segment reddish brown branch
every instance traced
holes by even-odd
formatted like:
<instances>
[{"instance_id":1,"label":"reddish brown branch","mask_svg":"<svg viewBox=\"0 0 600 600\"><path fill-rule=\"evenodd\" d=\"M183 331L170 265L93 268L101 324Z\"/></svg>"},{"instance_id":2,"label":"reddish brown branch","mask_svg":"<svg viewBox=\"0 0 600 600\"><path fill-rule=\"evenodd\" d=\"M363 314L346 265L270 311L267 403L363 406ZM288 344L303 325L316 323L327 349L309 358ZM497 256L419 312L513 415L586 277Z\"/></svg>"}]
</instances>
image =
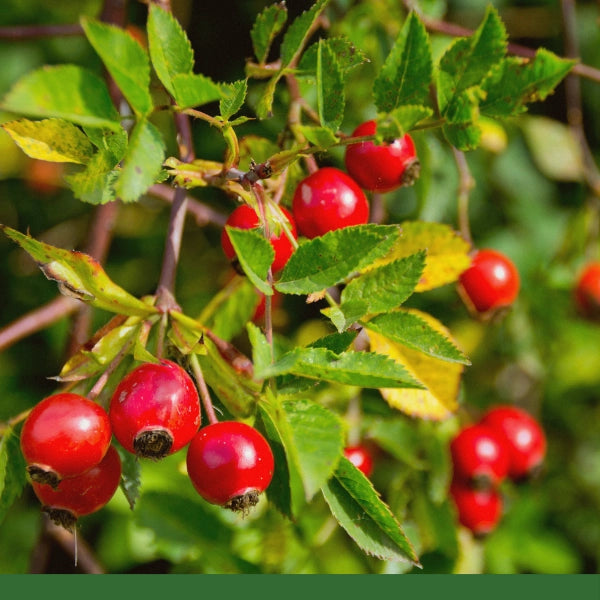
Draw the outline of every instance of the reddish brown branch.
<instances>
[{"instance_id":1,"label":"reddish brown branch","mask_svg":"<svg viewBox=\"0 0 600 600\"><path fill-rule=\"evenodd\" d=\"M37 39L56 36L62 37L83 35L83 30L80 24L60 24L56 25L36 25L14 26L8 26L0 27L0 40L10 40L15 41Z\"/></svg>"}]
</instances>

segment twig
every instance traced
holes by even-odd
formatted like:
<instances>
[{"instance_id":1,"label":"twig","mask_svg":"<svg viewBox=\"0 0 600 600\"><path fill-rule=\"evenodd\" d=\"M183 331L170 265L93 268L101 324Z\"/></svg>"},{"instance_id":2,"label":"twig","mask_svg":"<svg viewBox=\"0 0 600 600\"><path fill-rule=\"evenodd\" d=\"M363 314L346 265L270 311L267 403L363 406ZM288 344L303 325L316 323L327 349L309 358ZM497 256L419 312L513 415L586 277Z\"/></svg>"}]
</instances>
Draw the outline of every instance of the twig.
<instances>
[{"instance_id":1,"label":"twig","mask_svg":"<svg viewBox=\"0 0 600 600\"><path fill-rule=\"evenodd\" d=\"M470 230L469 211L469 201L470 193L473 188L475 183L468 166L464 153L452 147L459 174L458 197L458 217L459 229L463 238L470 244L472 244L472 239Z\"/></svg>"},{"instance_id":2,"label":"twig","mask_svg":"<svg viewBox=\"0 0 600 600\"><path fill-rule=\"evenodd\" d=\"M38 39L48 37L58 36L62 37L83 35L83 28L78 24L57 24L55 25L36 25L14 26L8 26L0 27L0 40L10 40L14 41Z\"/></svg>"},{"instance_id":3,"label":"twig","mask_svg":"<svg viewBox=\"0 0 600 600\"><path fill-rule=\"evenodd\" d=\"M192 354L190 362L196 382L198 386L202 403L210 424L214 424L218 422L218 419L214 410L210 393L207 386L196 354Z\"/></svg>"}]
</instances>

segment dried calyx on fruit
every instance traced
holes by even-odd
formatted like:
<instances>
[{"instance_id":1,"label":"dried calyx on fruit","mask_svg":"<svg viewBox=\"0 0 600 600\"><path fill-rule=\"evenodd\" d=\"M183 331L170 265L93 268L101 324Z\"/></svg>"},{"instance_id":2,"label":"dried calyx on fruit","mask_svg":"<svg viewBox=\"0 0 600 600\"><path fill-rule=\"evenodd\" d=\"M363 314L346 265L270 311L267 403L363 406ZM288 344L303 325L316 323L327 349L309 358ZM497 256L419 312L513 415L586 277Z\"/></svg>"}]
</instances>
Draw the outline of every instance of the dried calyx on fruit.
<instances>
[{"instance_id":1,"label":"dried calyx on fruit","mask_svg":"<svg viewBox=\"0 0 600 600\"><path fill-rule=\"evenodd\" d=\"M376 144L372 141L365 141L348 145L345 154L345 165L350 176L364 189L383 193L391 191L403 186L412 186L420 174L420 164L416 154L414 143L410 135L407 134L388 143ZM376 134L376 120L370 120L359 125L353 132L353 137L367 136Z\"/></svg>"},{"instance_id":2,"label":"dried calyx on fruit","mask_svg":"<svg viewBox=\"0 0 600 600\"><path fill-rule=\"evenodd\" d=\"M56 487L62 479L77 476L98 464L104 457L109 447L112 433L108 415L98 404L82 396L72 393L58 393L42 400L32 409L23 426L21 437L21 447L27 466L28 473L32 481Z\"/></svg>"},{"instance_id":3,"label":"dried calyx on fruit","mask_svg":"<svg viewBox=\"0 0 600 600\"><path fill-rule=\"evenodd\" d=\"M188 474L195 489L207 501L235 511L247 512L250 508L258 503L259 496L270 484L274 470L274 459L272 451L267 441L256 429L244 423L235 421L224 421L211 424L201 429L194 437L189 446L186 461Z\"/></svg>"},{"instance_id":4,"label":"dried calyx on fruit","mask_svg":"<svg viewBox=\"0 0 600 600\"><path fill-rule=\"evenodd\" d=\"M188 444L200 426L200 406L198 392L192 379L183 368L171 361L163 359L160 364L146 363L137 367L122 380L114 391L110 404L109 415L114 435L125 449L143 458L160 459L179 450Z\"/></svg>"}]
</instances>

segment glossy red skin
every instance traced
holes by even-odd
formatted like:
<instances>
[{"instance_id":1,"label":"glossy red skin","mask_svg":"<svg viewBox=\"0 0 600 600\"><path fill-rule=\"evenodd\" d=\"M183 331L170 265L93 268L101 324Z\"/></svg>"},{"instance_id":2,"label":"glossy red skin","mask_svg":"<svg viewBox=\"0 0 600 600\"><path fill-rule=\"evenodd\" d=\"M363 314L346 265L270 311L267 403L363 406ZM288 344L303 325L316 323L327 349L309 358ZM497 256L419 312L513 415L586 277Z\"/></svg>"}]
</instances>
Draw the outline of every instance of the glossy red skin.
<instances>
[{"instance_id":1,"label":"glossy red skin","mask_svg":"<svg viewBox=\"0 0 600 600\"><path fill-rule=\"evenodd\" d=\"M502 515L503 505L502 496L493 489L473 489L463 482L454 481L451 486L450 492L456 506L460 523L478 536L483 536L492 532L498 524Z\"/></svg>"},{"instance_id":2,"label":"glossy red skin","mask_svg":"<svg viewBox=\"0 0 600 600\"><path fill-rule=\"evenodd\" d=\"M68 510L77 518L97 511L107 504L118 488L121 475L121 463L118 453L114 447L110 446L101 462L81 475L61 481L55 490L49 485L32 482L33 491L45 508Z\"/></svg>"},{"instance_id":3,"label":"glossy red skin","mask_svg":"<svg viewBox=\"0 0 600 600\"><path fill-rule=\"evenodd\" d=\"M407 134L400 138L396 139L390 144L377 145L372 141L361 142L347 146L345 157L345 165L350 176L364 189L384 193L398 188L404 184L403 176L408 166L416 160L416 151L412 138ZM374 119L361 124L353 132L353 137L372 135L376 133L376 123Z\"/></svg>"},{"instance_id":4,"label":"glossy red skin","mask_svg":"<svg viewBox=\"0 0 600 600\"><path fill-rule=\"evenodd\" d=\"M193 439L189 446L187 456L187 471L194 487L203 498L211 503L223 506L234 498L253 491L262 492L267 488L271 481L274 469L274 457L268 442L256 429L242 422L223 421L203 427Z\"/></svg>"},{"instance_id":5,"label":"glossy red skin","mask_svg":"<svg viewBox=\"0 0 600 600\"><path fill-rule=\"evenodd\" d=\"M480 487L495 486L505 479L509 470L509 451L502 436L497 433L492 429L481 424L473 424L462 429L451 442L450 447L455 477L459 478L468 483L476 484Z\"/></svg>"},{"instance_id":6,"label":"glossy red skin","mask_svg":"<svg viewBox=\"0 0 600 600\"><path fill-rule=\"evenodd\" d=\"M374 460L368 448L360 444L353 446L349 446L344 449L344 454L353 465L361 471L362 471L365 476L370 477L374 468Z\"/></svg>"},{"instance_id":7,"label":"glossy red skin","mask_svg":"<svg viewBox=\"0 0 600 600\"><path fill-rule=\"evenodd\" d=\"M510 406L498 406L489 411L481 418L481 423L497 432L499 436L503 437L509 453L509 469L508 473L511 478L518 480L528 477L544 460L547 445L544 431L536 420L524 410Z\"/></svg>"},{"instance_id":8,"label":"glossy red skin","mask_svg":"<svg viewBox=\"0 0 600 600\"><path fill-rule=\"evenodd\" d=\"M23 426L21 437L21 447L26 463L55 473L59 479L77 476L98 464L104 457L109 447L111 439L111 425L106 411L96 403L82 396L71 393L60 393L45 398L33 408Z\"/></svg>"},{"instance_id":9,"label":"glossy red skin","mask_svg":"<svg viewBox=\"0 0 600 600\"><path fill-rule=\"evenodd\" d=\"M270 242L275 253L274 261L271 266L273 272L279 271L283 268L294 251L294 247L283 230L282 230L279 236L271 235ZM259 227L260 223L260 218L250 206L244 204L237 207L229 216L225 225L242 229L254 229ZM224 227L221 233L221 245L226 256L230 261L234 259L236 255L227 232ZM284 215L288 218L289 224L289 228L294 238L297 238L297 232L295 220L291 213L284 207L280 207Z\"/></svg>"},{"instance_id":10,"label":"glossy red skin","mask_svg":"<svg viewBox=\"0 0 600 600\"><path fill-rule=\"evenodd\" d=\"M579 277L574 291L577 308L584 317L597 320L600 320L600 262L593 262L586 265Z\"/></svg>"},{"instance_id":11,"label":"glossy red skin","mask_svg":"<svg viewBox=\"0 0 600 600\"><path fill-rule=\"evenodd\" d=\"M174 442L168 454L173 453L187 445L199 428L201 419L198 393L193 381L183 368L170 360L162 360L160 364L146 363L137 367L122 380L114 391L110 405L109 414L114 436L128 452L135 453L134 442L137 435L145 431L164 429L171 434Z\"/></svg>"},{"instance_id":12,"label":"glossy red skin","mask_svg":"<svg viewBox=\"0 0 600 600\"><path fill-rule=\"evenodd\" d=\"M355 181L344 172L332 167L323 167L307 177L298 184L293 197L292 207L298 230L305 236L312 239L333 230L355 225L367 224L369 216L369 204L364 193Z\"/></svg>"},{"instance_id":13,"label":"glossy red skin","mask_svg":"<svg viewBox=\"0 0 600 600\"><path fill-rule=\"evenodd\" d=\"M517 298L520 285L520 279L518 271L510 259L500 252L489 249L482 249L476 253L472 260L471 266L461 274L459 282L461 286L476 310L481 313L511 305Z\"/></svg>"}]
</instances>

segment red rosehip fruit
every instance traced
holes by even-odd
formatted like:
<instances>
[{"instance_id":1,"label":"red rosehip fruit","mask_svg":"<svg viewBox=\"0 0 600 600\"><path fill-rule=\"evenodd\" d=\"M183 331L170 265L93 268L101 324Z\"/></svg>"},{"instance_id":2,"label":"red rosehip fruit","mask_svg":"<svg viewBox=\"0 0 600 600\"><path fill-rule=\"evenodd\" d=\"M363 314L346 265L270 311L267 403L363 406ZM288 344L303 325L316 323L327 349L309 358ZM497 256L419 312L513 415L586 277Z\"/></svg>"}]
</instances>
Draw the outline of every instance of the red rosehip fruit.
<instances>
[{"instance_id":1,"label":"red rosehip fruit","mask_svg":"<svg viewBox=\"0 0 600 600\"><path fill-rule=\"evenodd\" d=\"M146 363L135 368L119 383L112 396L109 409L110 420L115 437L127 451L144 458L160 459L179 450L187 445L199 428L201 418L198 392L193 381L183 368L169 360L161 360L160 364Z\"/></svg>"},{"instance_id":2,"label":"red rosehip fruit","mask_svg":"<svg viewBox=\"0 0 600 600\"><path fill-rule=\"evenodd\" d=\"M520 285L519 273L511 260L503 254L497 251L489 249L482 249L476 253L469 268L462 273L459 279L459 283L468 301L478 313L483 313L512 305L517 297Z\"/></svg>"},{"instance_id":3,"label":"red rosehip fruit","mask_svg":"<svg viewBox=\"0 0 600 600\"><path fill-rule=\"evenodd\" d=\"M579 277L574 292L576 306L582 316L592 320L600 320L600 262L591 262L585 266Z\"/></svg>"},{"instance_id":4,"label":"red rosehip fruit","mask_svg":"<svg viewBox=\"0 0 600 600\"><path fill-rule=\"evenodd\" d=\"M42 400L31 411L23 425L20 441L28 472L32 481L47 484L54 487L63 479L80 475L96 465L103 459L109 447L112 433L109 418L105 410L94 402L82 396L72 393L58 393Z\"/></svg>"},{"instance_id":5,"label":"red rosehip fruit","mask_svg":"<svg viewBox=\"0 0 600 600\"><path fill-rule=\"evenodd\" d=\"M460 479L467 483L479 488L492 487L496 486L507 477L509 469L509 451L502 436L492 429L481 424L473 424L462 429L451 442L450 447L455 477Z\"/></svg>"},{"instance_id":6,"label":"red rosehip fruit","mask_svg":"<svg viewBox=\"0 0 600 600\"><path fill-rule=\"evenodd\" d=\"M451 486L450 492L457 510L459 522L465 527L472 531L475 536L482 537L492 532L497 526L502 515L503 505L502 497L495 489L475 489L460 481L454 481Z\"/></svg>"},{"instance_id":7,"label":"red rosehip fruit","mask_svg":"<svg viewBox=\"0 0 600 600\"><path fill-rule=\"evenodd\" d=\"M277 272L283 268L294 251L294 247L284 231L282 229L278 236L271 232L269 240L274 251L275 255L273 262L271 266L273 272ZM254 209L249 206L244 204L237 207L229 216L226 222L226 225L237 228L244 229L258 229L260 226L260 219ZM228 260L232 261L236 258L236 254L227 232L224 227L221 233L221 244L224 252ZM295 239L297 238L296 224L293 215L284 207L280 207L282 212L288 219L290 232Z\"/></svg>"},{"instance_id":8,"label":"red rosehip fruit","mask_svg":"<svg viewBox=\"0 0 600 600\"><path fill-rule=\"evenodd\" d=\"M207 501L233 510L244 512L258 503L259 495L270 485L274 470L274 459L272 451L267 441L256 429L242 422L224 421L205 426L195 435L189 446L187 456L187 471L194 488Z\"/></svg>"},{"instance_id":9,"label":"red rosehip fruit","mask_svg":"<svg viewBox=\"0 0 600 600\"><path fill-rule=\"evenodd\" d=\"M480 422L494 431L503 438L509 454L509 463L508 476L515 480L522 480L532 475L540 466L544 459L546 451L546 438L543 430L536 419L522 409L510 406L500 406L491 409L483 416Z\"/></svg>"},{"instance_id":10,"label":"red rosehip fruit","mask_svg":"<svg viewBox=\"0 0 600 600\"><path fill-rule=\"evenodd\" d=\"M370 477L374 468L374 459L369 449L365 445L360 444L356 445L345 447L344 452L345 457L358 469L367 477Z\"/></svg>"},{"instance_id":11,"label":"red rosehip fruit","mask_svg":"<svg viewBox=\"0 0 600 600\"><path fill-rule=\"evenodd\" d=\"M383 193L391 191L401 186L408 186L414 184L420 172L420 165L412 138L407 134L389 143L378 145L371 141L366 141L346 146L345 165L350 176L364 189ZM377 132L375 119L360 124L353 132L353 137L373 135Z\"/></svg>"},{"instance_id":12,"label":"red rosehip fruit","mask_svg":"<svg viewBox=\"0 0 600 600\"><path fill-rule=\"evenodd\" d=\"M330 231L355 225L367 224L369 216L369 205L366 197L361 189L355 181L345 173L333 167L323 167L302 180L296 188L292 202L292 208L298 229L305 237L314 238Z\"/></svg>"},{"instance_id":13,"label":"red rosehip fruit","mask_svg":"<svg viewBox=\"0 0 600 600\"><path fill-rule=\"evenodd\" d=\"M119 485L121 476L121 463L118 453L114 447L110 446L103 459L96 465L84 473L75 477L62 480L56 488L52 488L50 485L32 482L33 490L42 504L42 508L56 524L72 531L78 518L90 514L99 510L108 503L115 493Z\"/></svg>"}]
</instances>

